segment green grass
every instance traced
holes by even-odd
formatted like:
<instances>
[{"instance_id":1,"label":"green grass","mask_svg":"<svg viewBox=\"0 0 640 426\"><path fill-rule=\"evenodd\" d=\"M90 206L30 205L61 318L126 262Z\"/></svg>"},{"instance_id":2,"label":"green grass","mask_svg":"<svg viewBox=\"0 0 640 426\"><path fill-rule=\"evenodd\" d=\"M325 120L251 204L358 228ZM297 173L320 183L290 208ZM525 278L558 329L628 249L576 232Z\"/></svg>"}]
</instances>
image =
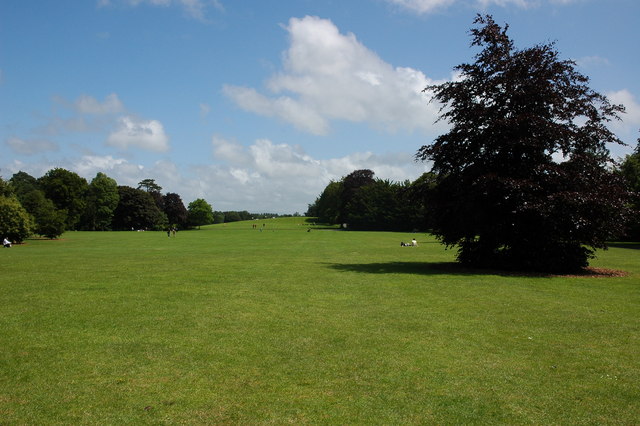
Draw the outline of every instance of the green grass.
<instances>
[{"instance_id":1,"label":"green grass","mask_svg":"<svg viewBox=\"0 0 640 426\"><path fill-rule=\"evenodd\" d=\"M453 256L428 236L418 234L419 248L401 248L399 242L412 238L409 234L353 232L312 229L300 217L210 226L169 238L162 232L67 233L58 241L33 240L0 253L0 424L226 424L284 423L437 424L481 423L536 424L640 424L640 319L640 252L637 245L618 245L600 254L593 266L627 270L628 276L615 278L521 276L488 271L468 271L452 266ZM253 223L267 225L262 232L252 229Z\"/></svg>"}]
</instances>

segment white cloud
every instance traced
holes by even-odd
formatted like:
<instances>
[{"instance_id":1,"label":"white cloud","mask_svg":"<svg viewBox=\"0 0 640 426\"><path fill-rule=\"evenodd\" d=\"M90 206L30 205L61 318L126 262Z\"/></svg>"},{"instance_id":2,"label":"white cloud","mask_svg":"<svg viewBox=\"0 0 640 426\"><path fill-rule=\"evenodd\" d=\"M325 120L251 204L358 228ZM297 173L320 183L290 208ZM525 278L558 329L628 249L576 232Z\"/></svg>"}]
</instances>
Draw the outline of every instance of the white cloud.
<instances>
[{"instance_id":1,"label":"white cloud","mask_svg":"<svg viewBox=\"0 0 640 426\"><path fill-rule=\"evenodd\" d=\"M185 188L184 192L189 199L204 198L213 203L216 210L249 210L254 212L265 211L280 213L303 212L308 204L313 202L330 180L337 180L355 170L366 168L373 170L377 177L397 181L414 180L427 170L426 164L413 163L411 153L395 153L378 155L368 152L351 154L344 157L322 160L311 157L301 147L274 143L267 139L258 139L251 145L246 147L235 141L230 141L217 136L212 139L215 160L224 161L216 165L192 167L197 176L199 183L189 182L189 188Z\"/></svg>"},{"instance_id":2,"label":"white cloud","mask_svg":"<svg viewBox=\"0 0 640 426\"><path fill-rule=\"evenodd\" d=\"M15 153L27 155L31 155L41 153L45 151L57 151L59 146L55 143L48 140L40 139L34 139L28 140L16 137L10 137L5 142Z\"/></svg>"},{"instance_id":3,"label":"white cloud","mask_svg":"<svg viewBox=\"0 0 640 426\"><path fill-rule=\"evenodd\" d=\"M123 3L129 6L134 7L144 4L152 6L168 7L176 4L181 6L187 16L199 20L205 20L207 7L212 6L221 11L225 10L219 0L212 0L208 1L200 0L97 0L97 4L98 8L111 6L115 3Z\"/></svg>"},{"instance_id":4,"label":"white cloud","mask_svg":"<svg viewBox=\"0 0 640 426\"><path fill-rule=\"evenodd\" d=\"M461 4L471 4L477 8L484 9L490 6L494 5L502 7L506 7L512 5L523 8L539 7L545 3L560 5L566 5L579 2L584 0L385 0L390 4L395 5L418 14L425 14L434 12L451 6L456 3Z\"/></svg>"},{"instance_id":5,"label":"white cloud","mask_svg":"<svg viewBox=\"0 0 640 426\"><path fill-rule=\"evenodd\" d=\"M74 107L77 112L81 114L98 115L116 114L124 111L124 106L116 94L109 94L101 104L98 100L91 96L84 94L79 97L74 103Z\"/></svg>"},{"instance_id":6,"label":"white cloud","mask_svg":"<svg viewBox=\"0 0 640 426\"><path fill-rule=\"evenodd\" d=\"M216 136L212 140L215 164L179 166L171 161L160 161L144 166L123 158L110 155L84 155L77 158L28 164L15 160L8 164L0 164L0 168L6 173L15 173L22 170L38 178L55 166L74 171L90 181L100 171L117 180L118 184L134 187L144 178L153 178L163 188L163 192L173 192L179 194L186 205L197 198L203 198L213 204L215 210L247 210L254 212L292 213L297 211L303 213L331 180L337 180L357 169L372 169L377 177L395 181L414 180L427 170L426 164L412 162L412 153L391 153L379 155L368 152L353 153L343 157L326 159L313 158L298 146L276 143L266 139L257 140L248 146Z\"/></svg>"},{"instance_id":7,"label":"white cloud","mask_svg":"<svg viewBox=\"0 0 640 426\"><path fill-rule=\"evenodd\" d=\"M640 105L632 93L625 89L607 93L607 96L613 104L623 104L627 112L622 115L622 122L626 125L635 127L640 126Z\"/></svg>"},{"instance_id":8,"label":"white cloud","mask_svg":"<svg viewBox=\"0 0 640 426\"><path fill-rule=\"evenodd\" d=\"M108 174L111 172L129 164L126 159L115 158L109 155L105 156L89 155L85 155L73 163L73 168L75 172L83 176L89 177L93 176L99 172L102 172ZM139 170L139 166L135 168Z\"/></svg>"},{"instance_id":9,"label":"white cloud","mask_svg":"<svg viewBox=\"0 0 640 426\"><path fill-rule=\"evenodd\" d=\"M169 139L165 132L162 124L156 120L143 120L135 118L131 116L124 116L119 118L118 123L118 128L107 137L106 144L123 149L127 149L134 147L157 152L166 152L169 148Z\"/></svg>"},{"instance_id":10,"label":"white cloud","mask_svg":"<svg viewBox=\"0 0 640 426\"><path fill-rule=\"evenodd\" d=\"M454 3L457 0L386 0L392 4L397 5L420 14L427 13L434 11L439 8L447 7Z\"/></svg>"},{"instance_id":11,"label":"white cloud","mask_svg":"<svg viewBox=\"0 0 640 426\"><path fill-rule=\"evenodd\" d=\"M342 35L332 21L308 16L302 19L292 18L286 28L290 36L290 46L284 55L283 70L269 78L267 87L273 96L264 95L252 88L233 86L224 86L224 93L243 109L260 115L282 119L307 132L320 135L329 132L331 120L368 123L373 127L391 131L420 129L430 131L437 116L438 106L430 103L422 91L427 85L435 83L418 70L393 66L385 62L373 52L360 43L353 34Z\"/></svg>"},{"instance_id":12,"label":"white cloud","mask_svg":"<svg viewBox=\"0 0 640 426\"><path fill-rule=\"evenodd\" d=\"M630 154L633 148L636 147L639 135L638 130L640 126L640 104L634 95L629 91L624 89L618 91L605 93L607 97L613 104L622 104L625 108L625 114L621 114L621 121L615 121L611 122L611 128L617 135L621 139L629 146L626 147L614 146L610 147L612 153L616 156L622 157L627 154Z\"/></svg>"}]
</instances>

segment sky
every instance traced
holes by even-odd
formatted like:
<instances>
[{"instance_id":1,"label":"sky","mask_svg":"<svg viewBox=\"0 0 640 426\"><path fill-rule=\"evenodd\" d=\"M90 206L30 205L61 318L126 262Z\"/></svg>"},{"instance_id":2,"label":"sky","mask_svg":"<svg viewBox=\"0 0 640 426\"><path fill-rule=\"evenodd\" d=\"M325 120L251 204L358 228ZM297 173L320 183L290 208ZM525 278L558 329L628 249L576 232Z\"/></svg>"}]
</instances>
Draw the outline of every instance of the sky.
<instances>
[{"instance_id":1,"label":"sky","mask_svg":"<svg viewBox=\"0 0 640 426\"><path fill-rule=\"evenodd\" d=\"M609 147L617 159L632 152L640 135L640 25L640 0L67 0L62 1L8 0L0 2L0 177L7 179L20 170L38 178L57 166L77 173L89 181L102 171L122 185L134 186L150 177L166 191L179 194L185 204L202 197L218 211L245 210L256 213L304 213L331 180L338 180L356 169L371 169L378 178L395 181L414 180L431 167L413 159L417 150L447 130L447 123L437 122L439 107L421 92L426 86L453 80L455 65L473 61L478 50L470 46L469 30L477 13L491 14L499 25L509 24L509 33L518 49L554 41L561 58L575 60L579 71L590 78L590 88L625 106L627 113L610 127L628 146Z\"/></svg>"}]
</instances>

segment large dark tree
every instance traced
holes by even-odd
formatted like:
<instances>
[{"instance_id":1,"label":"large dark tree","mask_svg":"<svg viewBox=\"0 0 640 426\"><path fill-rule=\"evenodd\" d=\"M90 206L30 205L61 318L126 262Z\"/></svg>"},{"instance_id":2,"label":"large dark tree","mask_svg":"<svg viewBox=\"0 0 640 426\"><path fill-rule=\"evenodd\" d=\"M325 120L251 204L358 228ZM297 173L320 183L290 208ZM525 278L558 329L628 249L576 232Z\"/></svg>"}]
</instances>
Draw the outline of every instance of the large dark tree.
<instances>
[{"instance_id":1,"label":"large dark tree","mask_svg":"<svg viewBox=\"0 0 640 426\"><path fill-rule=\"evenodd\" d=\"M147 229L152 230L160 230L166 228L167 224L166 215L158 209L152 197L148 192L126 186L118 186L119 200L117 207L114 212L112 225L114 229L119 230Z\"/></svg>"},{"instance_id":2,"label":"large dark tree","mask_svg":"<svg viewBox=\"0 0 640 426\"><path fill-rule=\"evenodd\" d=\"M187 224L188 212L184 205L180 196L175 193L167 193L163 198L164 213L166 214L170 225L173 226L177 226L180 228L185 228Z\"/></svg>"},{"instance_id":3,"label":"large dark tree","mask_svg":"<svg viewBox=\"0 0 640 426\"><path fill-rule=\"evenodd\" d=\"M86 205L86 194L88 189L88 185L87 181L76 173L60 168L56 168L49 171L38 180L39 187L44 191L46 197L52 201L58 210L63 210L66 214L66 229L71 230L76 229L79 222L80 217L83 213Z\"/></svg>"},{"instance_id":4,"label":"large dark tree","mask_svg":"<svg viewBox=\"0 0 640 426\"><path fill-rule=\"evenodd\" d=\"M374 172L368 169L362 169L354 171L342 179L342 191L340 192L339 203L338 220L340 223L348 221L353 209L358 208L352 205L355 196L360 190L362 188L375 182L374 176Z\"/></svg>"},{"instance_id":5,"label":"large dark tree","mask_svg":"<svg viewBox=\"0 0 640 426\"><path fill-rule=\"evenodd\" d=\"M611 119L617 119L623 109L588 87L588 78L576 71L574 62L560 59L553 43L537 45L523 50L516 49L505 28L499 27L491 17L478 15L471 30L472 44L481 48L473 63L462 64L454 68L461 74L458 80L425 88L443 105L440 119L450 122L451 130L417 152L417 159L433 161L433 170L438 176L438 184L430 200L436 210L434 217L434 232L445 245L459 247L458 260L475 266L554 271L576 270L586 266L597 248L606 248L607 238L620 232L626 210L626 193L618 177L611 170L607 143L622 143L606 126Z\"/></svg>"},{"instance_id":6,"label":"large dark tree","mask_svg":"<svg viewBox=\"0 0 640 426\"><path fill-rule=\"evenodd\" d=\"M111 225L114 213L119 201L118 185L116 181L99 171L96 176L91 182L88 190L87 203L84 215L82 219L84 229L105 231L111 229Z\"/></svg>"}]
</instances>

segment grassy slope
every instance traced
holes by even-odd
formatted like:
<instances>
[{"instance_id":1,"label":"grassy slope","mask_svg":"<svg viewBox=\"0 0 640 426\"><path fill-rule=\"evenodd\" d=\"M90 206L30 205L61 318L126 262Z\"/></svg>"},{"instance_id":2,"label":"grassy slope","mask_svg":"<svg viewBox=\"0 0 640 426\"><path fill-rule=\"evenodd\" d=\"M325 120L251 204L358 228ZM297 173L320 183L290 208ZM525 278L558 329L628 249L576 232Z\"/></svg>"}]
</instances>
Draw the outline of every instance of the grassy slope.
<instances>
[{"instance_id":1,"label":"grassy slope","mask_svg":"<svg viewBox=\"0 0 640 426\"><path fill-rule=\"evenodd\" d=\"M61 241L35 241L0 252L0 423L254 423L258 422L397 423L639 423L639 363L640 250L616 247L602 254L593 266L625 269L631 273L624 278L584 278L519 276L467 272L448 266L454 256L428 237L419 234L417 248L400 248L399 241L411 239L407 234L307 230L300 217L212 226L167 238L165 233L67 233ZM267 225L262 232L252 229L253 223Z\"/></svg>"}]
</instances>

